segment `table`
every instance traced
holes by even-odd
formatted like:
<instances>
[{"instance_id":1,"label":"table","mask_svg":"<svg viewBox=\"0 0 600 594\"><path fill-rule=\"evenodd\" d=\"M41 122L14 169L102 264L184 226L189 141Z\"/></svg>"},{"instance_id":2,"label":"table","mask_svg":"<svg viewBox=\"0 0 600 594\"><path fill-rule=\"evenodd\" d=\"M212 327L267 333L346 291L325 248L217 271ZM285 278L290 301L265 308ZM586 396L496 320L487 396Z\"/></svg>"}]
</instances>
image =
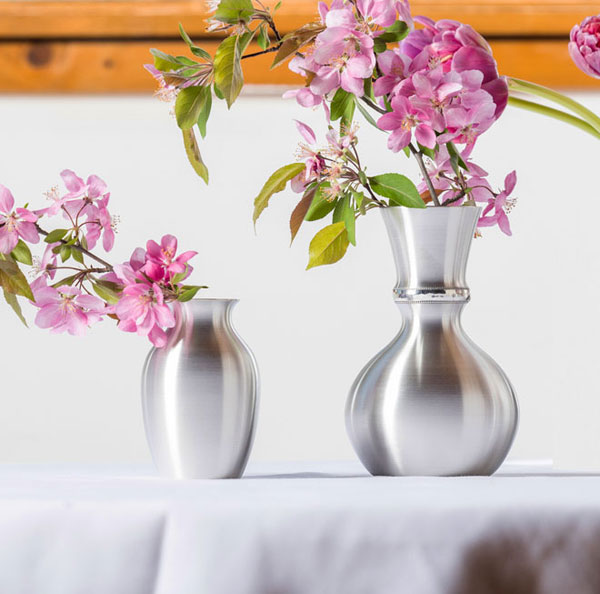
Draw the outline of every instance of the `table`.
<instances>
[{"instance_id":1,"label":"table","mask_svg":"<svg viewBox=\"0 0 600 594\"><path fill-rule=\"evenodd\" d=\"M293 464L253 465L243 480L207 481L173 481L157 478L149 468L0 466L0 594L598 594L600 590L600 475L578 475L539 470L533 473L508 467L495 477L443 478L370 478L358 464Z\"/></svg>"}]
</instances>

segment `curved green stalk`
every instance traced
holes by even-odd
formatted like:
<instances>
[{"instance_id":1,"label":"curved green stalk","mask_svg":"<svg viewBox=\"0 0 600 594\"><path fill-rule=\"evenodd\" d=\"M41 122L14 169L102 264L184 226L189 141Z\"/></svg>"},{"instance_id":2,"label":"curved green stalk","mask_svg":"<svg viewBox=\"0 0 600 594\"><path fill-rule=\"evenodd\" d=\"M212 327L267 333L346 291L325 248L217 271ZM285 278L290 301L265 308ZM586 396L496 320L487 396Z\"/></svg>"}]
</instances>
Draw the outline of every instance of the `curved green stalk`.
<instances>
[{"instance_id":1,"label":"curved green stalk","mask_svg":"<svg viewBox=\"0 0 600 594\"><path fill-rule=\"evenodd\" d=\"M509 91L513 92L524 93L534 95L548 100L563 106L579 116L586 122L590 124L596 131L600 133L600 117L590 110L578 102L560 93L549 88L526 81L512 78L508 78Z\"/></svg>"},{"instance_id":2,"label":"curved green stalk","mask_svg":"<svg viewBox=\"0 0 600 594\"><path fill-rule=\"evenodd\" d=\"M596 130L592 125L582 119L570 114L545 105L510 96L508 100L509 104L522 109L542 114L567 123L576 127L590 134L600 140L600 131Z\"/></svg>"}]
</instances>

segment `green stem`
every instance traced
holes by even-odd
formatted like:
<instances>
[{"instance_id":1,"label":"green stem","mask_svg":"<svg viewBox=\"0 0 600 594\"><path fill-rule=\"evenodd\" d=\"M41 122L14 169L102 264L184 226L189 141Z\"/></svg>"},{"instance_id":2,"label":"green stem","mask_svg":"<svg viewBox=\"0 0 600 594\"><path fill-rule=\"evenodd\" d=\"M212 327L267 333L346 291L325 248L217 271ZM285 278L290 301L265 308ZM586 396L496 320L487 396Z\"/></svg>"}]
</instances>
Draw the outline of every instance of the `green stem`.
<instances>
[{"instance_id":1,"label":"green stem","mask_svg":"<svg viewBox=\"0 0 600 594\"><path fill-rule=\"evenodd\" d=\"M433 185L433 183L427 171L421 152L415 149L412 143L407 146L416 159L427 187L431 196L433 202L436 207L440 207L441 205L438 198L437 193Z\"/></svg>"},{"instance_id":2,"label":"green stem","mask_svg":"<svg viewBox=\"0 0 600 594\"><path fill-rule=\"evenodd\" d=\"M511 92L524 93L534 95L548 100L563 106L581 117L584 121L589 123L596 131L600 133L600 117L590 110L578 102L558 92L546 87L527 81L511 78L508 79L509 89Z\"/></svg>"},{"instance_id":3,"label":"green stem","mask_svg":"<svg viewBox=\"0 0 600 594\"><path fill-rule=\"evenodd\" d=\"M590 134L596 138L600 139L600 132L584 120L570 114L550 107L526 100L513 97L509 97L508 101L510 105L526 110L542 114L567 123L576 127Z\"/></svg>"}]
</instances>

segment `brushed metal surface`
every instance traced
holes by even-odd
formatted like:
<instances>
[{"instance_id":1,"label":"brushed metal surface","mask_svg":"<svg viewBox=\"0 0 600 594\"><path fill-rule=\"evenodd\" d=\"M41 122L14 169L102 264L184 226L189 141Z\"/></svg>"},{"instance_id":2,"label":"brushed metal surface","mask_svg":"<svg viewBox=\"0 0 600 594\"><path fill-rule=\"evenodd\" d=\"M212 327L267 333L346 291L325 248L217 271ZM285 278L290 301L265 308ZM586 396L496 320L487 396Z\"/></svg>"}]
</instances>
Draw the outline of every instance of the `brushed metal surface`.
<instances>
[{"instance_id":1,"label":"brushed metal surface","mask_svg":"<svg viewBox=\"0 0 600 594\"><path fill-rule=\"evenodd\" d=\"M250 453L256 424L259 390L258 369L253 355L231 324L231 311L238 300L206 299L195 299L184 303L175 302L176 327L168 331L168 343L164 348L151 350L146 360L142 376L142 401L145 429L152 456L160 473L167 476L190 479L235 478L242 475Z\"/></svg>"},{"instance_id":2,"label":"brushed metal surface","mask_svg":"<svg viewBox=\"0 0 600 594\"><path fill-rule=\"evenodd\" d=\"M513 387L501 368L465 334L461 324L461 313L470 296L465 274L469 250L480 211L479 207L456 207L417 209L393 207L381 210L391 242L397 270L397 282L393 292L403 320L399 335L364 367L352 386L346 408L346 425L351 442L364 465L373 475L433 475L444 476L492 474L504 460L512 444L518 423L518 408Z\"/></svg>"}]
</instances>

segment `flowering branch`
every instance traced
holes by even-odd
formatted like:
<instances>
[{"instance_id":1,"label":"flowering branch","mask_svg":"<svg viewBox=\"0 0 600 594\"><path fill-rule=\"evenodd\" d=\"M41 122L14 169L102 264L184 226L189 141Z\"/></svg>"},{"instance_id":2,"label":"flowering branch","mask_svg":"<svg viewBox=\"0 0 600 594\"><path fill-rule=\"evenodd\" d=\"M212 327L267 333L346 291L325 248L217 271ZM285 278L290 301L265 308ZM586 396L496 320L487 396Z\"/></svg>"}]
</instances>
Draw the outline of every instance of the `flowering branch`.
<instances>
[{"instance_id":1,"label":"flowering branch","mask_svg":"<svg viewBox=\"0 0 600 594\"><path fill-rule=\"evenodd\" d=\"M113 270L113 266L109 263L91 252L83 247L79 242L72 244L64 240L60 239L59 242L63 245L71 247L76 250L94 260L104 266L104 268L95 270L95 272L110 272ZM39 224L35 223L36 228L40 235L47 237L49 233L40 227Z\"/></svg>"},{"instance_id":2,"label":"flowering branch","mask_svg":"<svg viewBox=\"0 0 600 594\"><path fill-rule=\"evenodd\" d=\"M111 251L114 241L114 219L108 211L109 193L105 183L95 175L89 176L86 183L69 169L61 173L68 192L60 197L57 187L47 193L52 206L36 211L14 207L14 198L8 189L0 184L0 283L7 302L25 322L17 296L26 298L39 309L34 322L40 327L77 335L83 334L89 326L107 317L116 319L121 330L147 336L156 347L165 346L167 337L165 330L174 326L175 320L167 303L174 300L188 301L203 287L183 284L193 270L188 261L197 253L190 251L177 255L177 239L170 235L163 236L160 244L149 240L145 250L137 247L129 261L115 266L92 251L101 238L104 251ZM46 230L39 222L61 214L70 226ZM41 259L35 262L28 244L38 243L41 235L47 245ZM30 285L18 264L31 267L35 279ZM87 266L86 257L102 266ZM70 264L71 257L79 266ZM70 276L57 276L73 272Z\"/></svg>"}]
</instances>

